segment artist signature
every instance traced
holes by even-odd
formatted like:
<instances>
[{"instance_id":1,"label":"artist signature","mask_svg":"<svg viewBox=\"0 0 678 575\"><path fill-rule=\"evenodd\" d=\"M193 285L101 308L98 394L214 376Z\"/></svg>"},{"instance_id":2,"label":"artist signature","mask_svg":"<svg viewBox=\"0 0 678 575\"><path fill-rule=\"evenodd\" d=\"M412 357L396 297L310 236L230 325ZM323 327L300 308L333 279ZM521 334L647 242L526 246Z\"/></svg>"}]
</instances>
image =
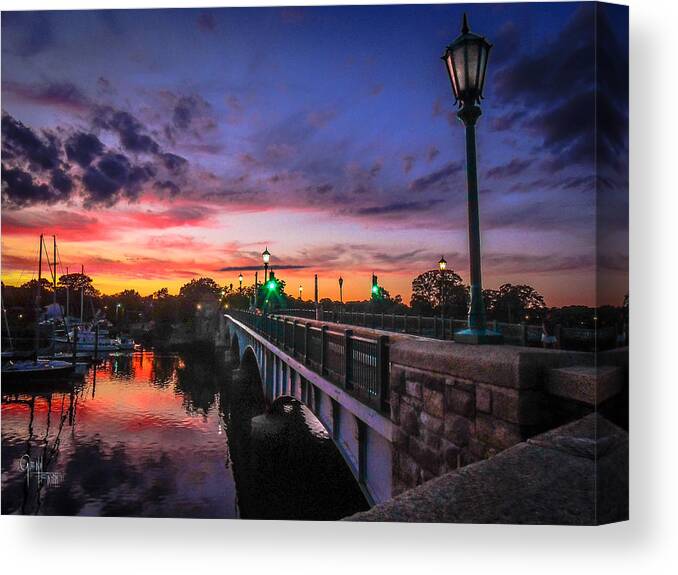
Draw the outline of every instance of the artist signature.
<instances>
[{"instance_id":1,"label":"artist signature","mask_svg":"<svg viewBox=\"0 0 678 575\"><path fill-rule=\"evenodd\" d=\"M19 470L26 473L26 481L29 486L32 481L36 481L38 486L45 485L55 487L60 485L64 476L62 472L45 471L43 467L43 460L41 456L36 459L31 459L30 455L24 454L19 460Z\"/></svg>"}]
</instances>

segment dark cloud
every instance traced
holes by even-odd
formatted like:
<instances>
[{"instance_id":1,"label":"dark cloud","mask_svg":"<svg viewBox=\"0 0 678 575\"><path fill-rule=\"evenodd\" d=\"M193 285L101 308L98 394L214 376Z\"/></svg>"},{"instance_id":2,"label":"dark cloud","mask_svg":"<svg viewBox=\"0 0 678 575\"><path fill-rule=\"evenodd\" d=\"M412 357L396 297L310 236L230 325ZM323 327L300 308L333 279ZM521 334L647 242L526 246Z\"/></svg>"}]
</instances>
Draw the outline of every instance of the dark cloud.
<instances>
[{"instance_id":1,"label":"dark cloud","mask_svg":"<svg viewBox=\"0 0 678 575\"><path fill-rule=\"evenodd\" d=\"M193 115L197 112L198 104L197 98L184 96L179 99L174 108L173 115L173 122L176 127L181 130L185 130L189 128Z\"/></svg>"},{"instance_id":2,"label":"dark cloud","mask_svg":"<svg viewBox=\"0 0 678 575\"><path fill-rule=\"evenodd\" d=\"M620 167L619 156L626 157L628 145L627 139L628 115L628 65L627 50L620 45L605 9L592 4L580 6L560 34L539 49L531 49L498 70L492 81L499 98L512 106L511 111L491 121L491 127L497 131L512 129L519 124L543 137L543 147L551 156L543 165L549 171L557 171L576 165L585 165L592 170L596 142L598 147L598 161ZM596 38L605 39L596 43Z\"/></svg>"},{"instance_id":3,"label":"dark cloud","mask_svg":"<svg viewBox=\"0 0 678 575\"><path fill-rule=\"evenodd\" d=\"M513 177L521 174L533 163L529 160L523 160L515 158L506 164L494 167L487 171L487 177L491 179L499 179L509 177Z\"/></svg>"},{"instance_id":4,"label":"dark cloud","mask_svg":"<svg viewBox=\"0 0 678 575\"><path fill-rule=\"evenodd\" d=\"M498 68L515 55L519 48L521 37L521 29L512 21L507 21L501 27L498 33L492 39L493 48L490 54L490 64Z\"/></svg>"},{"instance_id":5,"label":"dark cloud","mask_svg":"<svg viewBox=\"0 0 678 575\"><path fill-rule=\"evenodd\" d=\"M559 100L563 95L563 91L569 94L590 86L594 76L594 60L592 56L595 52L593 23L595 6L585 4L580 6L555 40L537 49L531 50L512 60L510 64L498 70L494 75L492 85L505 103L517 103L541 107L543 103Z\"/></svg>"},{"instance_id":6,"label":"dark cloud","mask_svg":"<svg viewBox=\"0 0 678 575\"><path fill-rule=\"evenodd\" d=\"M55 168L51 173L51 183L52 187L66 197L70 195L74 188L74 182L70 175L58 168Z\"/></svg>"},{"instance_id":7,"label":"dark cloud","mask_svg":"<svg viewBox=\"0 0 678 575\"><path fill-rule=\"evenodd\" d=\"M174 174L178 174L183 172L186 168L189 162L184 158L180 156L170 153L163 153L159 155L163 164L168 170Z\"/></svg>"},{"instance_id":8,"label":"dark cloud","mask_svg":"<svg viewBox=\"0 0 678 575\"><path fill-rule=\"evenodd\" d=\"M13 159L17 161L25 161L36 168L49 169L57 167L60 162L60 154L56 139L54 135L44 132L41 138L34 131L7 114L2 114L2 143L3 157L7 159Z\"/></svg>"},{"instance_id":9,"label":"dark cloud","mask_svg":"<svg viewBox=\"0 0 678 575\"><path fill-rule=\"evenodd\" d=\"M87 208L97 205L104 205L109 206L115 203L123 196L131 201L137 199L142 186L155 176L155 170L150 164L138 165L133 165L127 157L122 154L109 152L102 157L95 166L91 164L85 171L82 180L86 193L84 203Z\"/></svg>"},{"instance_id":10,"label":"dark cloud","mask_svg":"<svg viewBox=\"0 0 678 575\"><path fill-rule=\"evenodd\" d=\"M304 189L308 192L315 194L322 195L326 195L334 189L334 185L327 183L324 184L308 186Z\"/></svg>"},{"instance_id":11,"label":"dark cloud","mask_svg":"<svg viewBox=\"0 0 678 575\"><path fill-rule=\"evenodd\" d=\"M165 192L169 193L170 197L174 197L180 193L180 189L178 185L173 182L169 180L165 180L161 181L156 181L153 185L154 189L160 192Z\"/></svg>"},{"instance_id":12,"label":"dark cloud","mask_svg":"<svg viewBox=\"0 0 678 575\"><path fill-rule=\"evenodd\" d=\"M410 190L416 192L423 192L432 189L436 189L446 184L449 178L456 175L463 170L463 163L460 161L454 161L446 164L440 169L433 172L425 176L416 179L411 182L409 186Z\"/></svg>"},{"instance_id":13,"label":"dark cloud","mask_svg":"<svg viewBox=\"0 0 678 575\"><path fill-rule=\"evenodd\" d=\"M23 207L38 204L52 204L68 197L68 192L64 193L58 188L51 186L46 183L36 181L31 174L17 167L9 167L2 163L2 196L3 202L9 207Z\"/></svg>"},{"instance_id":14,"label":"dark cloud","mask_svg":"<svg viewBox=\"0 0 678 575\"><path fill-rule=\"evenodd\" d=\"M518 122L526 116L526 112L521 109L511 111L500 116L492 117L489 123L491 129L497 132L501 132L510 130L517 126Z\"/></svg>"},{"instance_id":15,"label":"dark cloud","mask_svg":"<svg viewBox=\"0 0 678 575\"><path fill-rule=\"evenodd\" d=\"M402 201L381 205L362 208L353 211L354 214L360 216L375 216L426 211L441 203L443 200L436 199L425 201Z\"/></svg>"},{"instance_id":16,"label":"dark cloud","mask_svg":"<svg viewBox=\"0 0 678 575\"><path fill-rule=\"evenodd\" d=\"M416 161L416 157L412 155L407 155L402 158L403 164L403 170L405 174L408 174L412 169Z\"/></svg>"},{"instance_id":17,"label":"dark cloud","mask_svg":"<svg viewBox=\"0 0 678 575\"><path fill-rule=\"evenodd\" d=\"M77 110L85 110L90 106L90 102L83 92L76 86L69 82L52 82L41 84L25 84L14 82L3 82L3 90L23 100L42 105Z\"/></svg>"},{"instance_id":18,"label":"dark cloud","mask_svg":"<svg viewBox=\"0 0 678 575\"><path fill-rule=\"evenodd\" d=\"M434 146L430 146L427 152L427 160L430 162L434 160L438 156L440 152L438 148Z\"/></svg>"},{"instance_id":19,"label":"dark cloud","mask_svg":"<svg viewBox=\"0 0 678 575\"><path fill-rule=\"evenodd\" d=\"M145 133L145 129L141 122L128 112L108 107L100 107L95 112L94 123L97 127L115 132L118 136L123 147L130 152L160 153L160 147L154 139Z\"/></svg>"},{"instance_id":20,"label":"dark cloud","mask_svg":"<svg viewBox=\"0 0 678 575\"><path fill-rule=\"evenodd\" d=\"M102 154L104 150L104 146L97 136L91 133L77 132L67 138L64 146L67 157L69 161L73 161L84 168L88 167L94 159Z\"/></svg>"}]
</instances>

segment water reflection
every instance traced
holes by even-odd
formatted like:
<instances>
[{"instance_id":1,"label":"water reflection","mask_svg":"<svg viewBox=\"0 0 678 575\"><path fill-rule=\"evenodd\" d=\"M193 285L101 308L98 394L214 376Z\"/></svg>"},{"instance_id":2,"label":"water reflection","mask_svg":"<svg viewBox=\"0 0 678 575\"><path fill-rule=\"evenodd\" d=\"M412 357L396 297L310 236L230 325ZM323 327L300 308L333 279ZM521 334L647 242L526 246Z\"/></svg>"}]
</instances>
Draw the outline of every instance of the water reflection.
<instances>
[{"instance_id":1,"label":"water reflection","mask_svg":"<svg viewBox=\"0 0 678 575\"><path fill-rule=\"evenodd\" d=\"M81 385L53 391L2 391L2 513L176 517L219 517L335 519L366 507L365 501L332 443L298 402L281 403L273 413L266 414L258 397L252 394L252 374L232 369L226 353L140 353L112 356L96 369L90 369ZM28 482L20 461L27 456L55 480Z\"/></svg>"}]
</instances>

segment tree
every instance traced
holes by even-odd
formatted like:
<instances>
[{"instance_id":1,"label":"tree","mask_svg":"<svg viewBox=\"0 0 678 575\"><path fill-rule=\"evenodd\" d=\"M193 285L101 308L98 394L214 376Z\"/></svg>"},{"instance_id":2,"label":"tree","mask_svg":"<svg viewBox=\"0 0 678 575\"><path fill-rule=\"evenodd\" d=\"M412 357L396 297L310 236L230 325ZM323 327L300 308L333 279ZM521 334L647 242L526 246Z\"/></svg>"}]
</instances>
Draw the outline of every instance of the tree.
<instances>
[{"instance_id":1,"label":"tree","mask_svg":"<svg viewBox=\"0 0 678 575\"><path fill-rule=\"evenodd\" d=\"M156 291L151 294L151 299L154 300L164 300L170 297L169 294L168 288L164 287Z\"/></svg>"},{"instance_id":2,"label":"tree","mask_svg":"<svg viewBox=\"0 0 678 575\"><path fill-rule=\"evenodd\" d=\"M40 279L40 283L41 291L42 295L49 294L53 294L53 286L51 281L44 277ZM29 291L30 296L34 297L37 289L38 283L38 279L33 279L21 285L21 289Z\"/></svg>"},{"instance_id":3,"label":"tree","mask_svg":"<svg viewBox=\"0 0 678 575\"><path fill-rule=\"evenodd\" d=\"M83 273L69 273L71 274L66 274L59 277L57 286L67 288L72 292L79 292L81 288L84 288L84 292L85 296L94 297L99 297L99 292L94 287L92 278Z\"/></svg>"},{"instance_id":4,"label":"tree","mask_svg":"<svg viewBox=\"0 0 678 575\"><path fill-rule=\"evenodd\" d=\"M192 280L180 288L179 297L183 298L192 302L196 302L205 299L219 299L221 294L222 289L212 278L202 277L201 278Z\"/></svg>"},{"instance_id":5,"label":"tree","mask_svg":"<svg viewBox=\"0 0 678 575\"><path fill-rule=\"evenodd\" d=\"M468 290L460 276L452 270L446 270L442 272L438 270L430 270L416 277L412 283L412 295L410 305L420 315L430 315L435 312L440 312L444 300L444 314L453 316L465 314L468 306Z\"/></svg>"},{"instance_id":6,"label":"tree","mask_svg":"<svg viewBox=\"0 0 678 575\"><path fill-rule=\"evenodd\" d=\"M516 323L522 321L526 314L533 314L540 315L546 306L543 296L537 292L534 288L528 285L515 285L509 283L501 285L496 295L495 312L497 317L511 323Z\"/></svg>"}]
</instances>

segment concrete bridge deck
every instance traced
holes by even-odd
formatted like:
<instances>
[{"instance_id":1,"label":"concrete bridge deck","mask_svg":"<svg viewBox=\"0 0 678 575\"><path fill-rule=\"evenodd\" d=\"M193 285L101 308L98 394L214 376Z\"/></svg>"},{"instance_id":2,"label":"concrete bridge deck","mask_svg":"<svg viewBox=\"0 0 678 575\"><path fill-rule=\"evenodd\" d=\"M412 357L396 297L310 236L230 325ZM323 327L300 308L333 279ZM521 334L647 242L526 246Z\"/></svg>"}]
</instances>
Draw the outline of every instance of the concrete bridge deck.
<instances>
[{"instance_id":1,"label":"concrete bridge deck","mask_svg":"<svg viewBox=\"0 0 678 575\"><path fill-rule=\"evenodd\" d=\"M219 337L230 345L241 362L250 357L258 369L266 400L271 403L283 396L295 396L313 412L329 432L371 504L382 503L399 494L455 470L492 457L539 434L594 412L623 413L628 382L628 348L594 355L590 353L509 346L475 346L394 333L290 317L267 316L266 320L245 312L229 311L223 316Z\"/></svg>"},{"instance_id":2,"label":"concrete bridge deck","mask_svg":"<svg viewBox=\"0 0 678 575\"><path fill-rule=\"evenodd\" d=\"M521 443L488 460L479 462L430 481L370 510L344 519L350 521L450 523L488 523L578 525L596 525L627 520L629 492L628 473L628 434L602 417L594 414Z\"/></svg>"}]
</instances>

